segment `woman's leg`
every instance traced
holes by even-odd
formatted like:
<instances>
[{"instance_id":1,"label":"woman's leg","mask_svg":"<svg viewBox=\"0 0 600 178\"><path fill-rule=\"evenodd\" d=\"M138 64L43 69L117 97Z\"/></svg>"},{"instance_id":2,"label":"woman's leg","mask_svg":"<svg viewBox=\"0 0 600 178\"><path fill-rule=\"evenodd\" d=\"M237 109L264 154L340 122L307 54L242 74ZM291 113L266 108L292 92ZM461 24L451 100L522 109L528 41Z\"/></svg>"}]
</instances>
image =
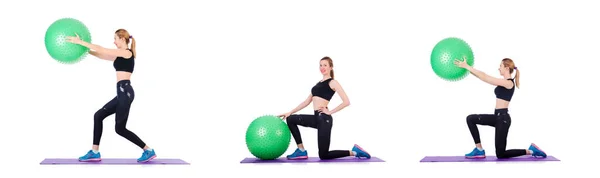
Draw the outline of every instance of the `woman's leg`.
<instances>
[{"instance_id":1,"label":"woman's leg","mask_svg":"<svg viewBox=\"0 0 600 178\"><path fill-rule=\"evenodd\" d=\"M510 116L506 113L501 113L497 115L497 120L495 132L495 142L496 156L499 158L509 158L521 156L526 155L530 152L524 149L516 149L506 150L508 132L511 125L511 120Z\"/></svg>"},{"instance_id":2,"label":"woman's leg","mask_svg":"<svg viewBox=\"0 0 600 178\"><path fill-rule=\"evenodd\" d=\"M490 126L494 127L496 123L496 116L492 114L472 114L468 116L467 115L466 121L471 134L473 139L476 146L471 152L465 155L468 158L485 158L485 151L482 146L480 138L480 135L478 130L477 125L481 125Z\"/></svg>"},{"instance_id":3,"label":"woman's leg","mask_svg":"<svg viewBox=\"0 0 600 178\"><path fill-rule=\"evenodd\" d=\"M116 133L125 138L136 145L144 150L143 155L137 160L140 162L145 162L150 160L156 157L154 150L150 148L134 133L126 128L130 107L135 97L134 91L129 81L128 80L118 81L117 88L117 100L118 102L115 117L116 121L115 128Z\"/></svg>"},{"instance_id":4,"label":"woman's leg","mask_svg":"<svg viewBox=\"0 0 600 178\"><path fill-rule=\"evenodd\" d=\"M527 149L516 149L506 150L506 147L508 135L508 131L510 127L512 120L508 114L498 114L498 122L496 126L496 156L499 158L512 158L521 156L526 155L531 155L543 157L546 157L546 153L545 153L534 144L533 144Z\"/></svg>"},{"instance_id":5,"label":"woman's leg","mask_svg":"<svg viewBox=\"0 0 600 178\"><path fill-rule=\"evenodd\" d=\"M316 129L317 127L317 119L314 115L300 114L296 114L294 115L290 115L287 119L286 118L288 127L298 147L299 148L295 150L295 152L287 156L288 159L307 159L308 157L306 150L304 148L303 143L299 129L298 125L299 126L314 128Z\"/></svg>"},{"instance_id":6,"label":"woman's leg","mask_svg":"<svg viewBox=\"0 0 600 178\"><path fill-rule=\"evenodd\" d=\"M79 160L82 161L97 161L101 160L101 156L99 152L99 146L101 138L103 131L103 120L107 117L115 113L116 112L117 100L117 96L107 103L100 109L94 114L94 119L93 140L93 144L92 149L87 152L86 155L80 157Z\"/></svg>"},{"instance_id":7,"label":"woman's leg","mask_svg":"<svg viewBox=\"0 0 600 178\"><path fill-rule=\"evenodd\" d=\"M103 120L116 112L117 104L117 96L107 103L100 109L94 114L94 118L93 143L93 150L97 151L100 143L101 138L103 131Z\"/></svg>"},{"instance_id":8,"label":"woman's leg","mask_svg":"<svg viewBox=\"0 0 600 178\"><path fill-rule=\"evenodd\" d=\"M128 116L130 111L130 107L134 99L135 95L133 90L129 82L124 82L122 81L118 83L118 91L117 100L118 102L115 117L116 121L115 128L116 133L121 136L125 138L135 144L139 147L143 149L146 145L137 135L126 128L126 125L128 120Z\"/></svg>"},{"instance_id":9,"label":"woman's leg","mask_svg":"<svg viewBox=\"0 0 600 178\"><path fill-rule=\"evenodd\" d=\"M333 119L330 115L322 114L324 113L319 113L317 119L318 138L319 158L323 160L335 159L349 156L353 156L370 157L366 152L362 150L359 146L355 145L353 151L349 150L330 150L331 134L332 129Z\"/></svg>"}]
</instances>

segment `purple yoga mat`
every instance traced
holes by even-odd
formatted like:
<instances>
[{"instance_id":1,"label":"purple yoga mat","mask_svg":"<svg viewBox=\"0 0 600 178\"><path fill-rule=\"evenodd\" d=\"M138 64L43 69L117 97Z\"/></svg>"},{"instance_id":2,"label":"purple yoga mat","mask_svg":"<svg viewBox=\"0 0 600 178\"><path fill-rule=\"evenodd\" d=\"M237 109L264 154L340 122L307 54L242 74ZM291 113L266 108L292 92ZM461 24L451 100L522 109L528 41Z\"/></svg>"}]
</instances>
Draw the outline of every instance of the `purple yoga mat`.
<instances>
[{"instance_id":1,"label":"purple yoga mat","mask_svg":"<svg viewBox=\"0 0 600 178\"><path fill-rule=\"evenodd\" d=\"M524 162L545 161L561 161L553 156L549 156L545 158L535 158L531 156L524 156L512 158L504 159L498 159L497 157L493 156L488 156L485 158L481 159L469 159L464 157L466 156L428 156L423 158L420 162Z\"/></svg>"},{"instance_id":2,"label":"purple yoga mat","mask_svg":"<svg viewBox=\"0 0 600 178\"><path fill-rule=\"evenodd\" d=\"M243 159L240 163L331 163L333 162L337 163L344 162L385 162L385 161L381 159L376 157L372 157L369 159L363 159L365 158L360 159L353 157L340 158L336 159L328 160L321 160L320 158L316 157L310 157L310 158L302 160L289 160L285 158L281 158L274 160L261 160L257 158L247 158Z\"/></svg>"},{"instance_id":3,"label":"purple yoga mat","mask_svg":"<svg viewBox=\"0 0 600 178\"><path fill-rule=\"evenodd\" d=\"M92 162L82 162L77 159L63 158L48 158L39 163L42 165L62 165L85 164L96 164L119 165L125 165L142 164L165 165L169 164L170 165L176 164L179 165L187 165L191 164L179 159L154 159L148 162L142 163L137 163L137 159L129 158L105 158L100 161Z\"/></svg>"}]
</instances>

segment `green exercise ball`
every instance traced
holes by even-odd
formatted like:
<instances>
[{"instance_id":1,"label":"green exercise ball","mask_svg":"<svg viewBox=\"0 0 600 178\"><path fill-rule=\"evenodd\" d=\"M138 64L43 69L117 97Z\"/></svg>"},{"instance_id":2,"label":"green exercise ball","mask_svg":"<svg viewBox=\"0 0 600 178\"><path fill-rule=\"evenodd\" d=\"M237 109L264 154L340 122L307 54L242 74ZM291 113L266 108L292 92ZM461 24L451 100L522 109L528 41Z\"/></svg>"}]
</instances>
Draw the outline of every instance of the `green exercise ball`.
<instances>
[{"instance_id":1,"label":"green exercise ball","mask_svg":"<svg viewBox=\"0 0 600 178\"><path fill-rule=\"evenodd\" d=\"M289 146L291 138L291 134L289 129L287 125L281 118L274 116L269 115L257 118L252 122L250 124L246 132L246 144L251 154L260 159L265 160L270 160L277 159L286 152Z\"/></svg>"},{"instance_id":2,"label":"green exercise ball","mask_svg":"<svg viewBox=\"0 0 600 178\"><path fill-rule=\"evenodd\" d=\"M474 57L473 52L471 48L468 43L463 40L459 38L451 37L452 38L447 38L440 41L436 44L432 51L430 60L432 68L436 75L441 78L448 81L456 81L460 80L464 78L469 74L468 70L459 67L454 64L455 59L463 60L463 57L466 57L468 65L473 66L474 62Z\"/></svg>"},{"instance_id":3,"label":"green exercise ball","mask_svg":"<svg viewBox=\"0 0 600 178\"><path fill-rule=\"evenodd\" d=\"M77 33L81 40L86 42L91 43L91 35L87 27L80 21L76 19L70 18L62 18L52 23L47 30L45 34L45 46L48 53L52 58L62 63L71 64L78 62L86 56L89 49L81 45L75 44L70 43L66 41L66 36L76 36Z\"/></svg>"}]
</instances>

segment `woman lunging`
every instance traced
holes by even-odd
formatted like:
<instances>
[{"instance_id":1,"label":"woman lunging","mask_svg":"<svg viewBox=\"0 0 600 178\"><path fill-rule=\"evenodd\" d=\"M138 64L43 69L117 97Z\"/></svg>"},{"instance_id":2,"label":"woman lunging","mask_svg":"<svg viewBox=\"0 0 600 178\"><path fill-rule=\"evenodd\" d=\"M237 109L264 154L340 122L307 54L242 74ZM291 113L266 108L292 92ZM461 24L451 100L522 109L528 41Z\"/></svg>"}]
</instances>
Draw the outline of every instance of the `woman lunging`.
<instances>
[{"instance_id":1,"label":"woman lunging","mask_svg":"<svg viewBox=\"0 0 600 178\"><path fill-rule=\"evenodd\" d=\"M495 149L497 158L511 158L526 155L531 155L535 157L547 157L546 153L534 144L532 143L528 149L514 149L506 150L508 132L512 121L508 111L508 107L514 93L515 87L519 88L519 70L517 70L512 59L506 58L501 61L498 71L503 78L498 78L492 77L468 65L465 60L456 60L455 64L460 67L468 70L472 74L481 80L492 85L497 86L494 91L496 98L496 108L493 114L472 114L466 117L467 124L476 146L470 153L466 154L466 158L486 158L485 151L482 146L477 125L481 125L490 126L495 128ZM515 78L511 78L511 74L516 71Z\"/></svg>"},{"instance_id":2,"label":"woman lunging","mask_svg":"<svg viewBox=\"0 0 600 178\"><path fill-rule=\"evenodd\" d=\"M330 57L325 57L320 60L320 70L323 76L322 80L320 81L312 88L311 93L302 103L291 111L287 113L278 115L284 119L287 119L287 124L296 143L298 148L291 154L286 157L289 159L308 159L308 154L304 147L300 132L298 126L308 127L317 129L319 158L324 160L340 158L350 156L354 156L360 158L371 158L370 154L359 146L355 144L351 150L329 150L331 140L331 133L333 121L332 114L338 112L350 104L348 97L342 88L338 81L334 80L333 69L332 71L333 63ZM331 110L328 109L328 103L337 91L343 102L341 105ZM315 115L301 114L293 114L298 111L308 106L312 101Z\"/></svg>"},{"instance_id":3,"label":"woman lunging","mask_svg":"<svg viewBox=\"0 0 600 178\"><path fill-rule=\"evenodd\" d=\"M103 120L114 113L116 122L115 129L116 133L135 144L143 150L143 155L136 161L141 162L150 161L156 157L155 151L147 145L135 134L126 128L130 107L135 97L134 91L131 84L130 78L134 69L134 61L136 54L135 45L135 39L124 29L118 29L114 35L114 43L118 49L108 49L98 45L88 43L79 39L78 34L74 37L67 37L68 42L81 45L90 49L90 54L101 59L113 61L113 65L116 71L117 79L117 83L116 88L117 96L107 103L95 113L94 118L93 143L92 149L87 152L84 156L79 157L79 161L101 161L101 156L99 150L99 145L103 130ZM131 48L128 46L131 41Z\"/></svg>"}]
</instances>

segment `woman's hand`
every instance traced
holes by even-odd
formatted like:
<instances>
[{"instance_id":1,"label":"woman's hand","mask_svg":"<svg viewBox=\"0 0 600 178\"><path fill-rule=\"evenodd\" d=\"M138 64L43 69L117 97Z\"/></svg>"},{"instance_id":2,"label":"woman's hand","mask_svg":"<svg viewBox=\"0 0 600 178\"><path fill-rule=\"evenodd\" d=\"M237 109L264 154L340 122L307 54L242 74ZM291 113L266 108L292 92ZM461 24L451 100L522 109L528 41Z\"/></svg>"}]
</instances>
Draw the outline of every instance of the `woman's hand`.
<instances>
[{"instance_id":1,"label":"woman's hand","mask_svg":"<svg viewBox=\"0 0 600 178\"><path fill-rule=\"evenodd\" d=\"M329 111L327 107L322 107L318 109L319 112L329 115L331 115L334 114L330 111Z\"/></svg>"},{"instance_id":2,"label":"woman's hand","mask_svg":"<svg viewBox=\"0 0 600 178\"><path fill-rule=\"evenodd\" d=\"M278 115L278 117L280 117L284 120L285 119L291 115L291 113L287 112L289 113L286 113Z\"/></svg>"},{"instance_id":3,"label":"woman's hand","mask_svg":"<svg viewBox=\"0 0 600 178\"><path fill-rule=\"evenodd\" d=\"M79 34L74 34L76 35L75 37L71 36L67 36L66 39L67 42L75 44L81 44L82 42L82 41L78 35Z\"/></svg>"},{"instance_id":4,"label":"woman's hand","mask_svg":"<svg viewBox=\"0 0 600 178\"><path fill-rule=\"evenodd\" d=\"M458 59L455 59L454 64L459 67L464 68L465 68L465 69L469 67L469 65L468 65L466 57L465 58L464 56L462 61Z\"/></svg>"}]
</instances>

